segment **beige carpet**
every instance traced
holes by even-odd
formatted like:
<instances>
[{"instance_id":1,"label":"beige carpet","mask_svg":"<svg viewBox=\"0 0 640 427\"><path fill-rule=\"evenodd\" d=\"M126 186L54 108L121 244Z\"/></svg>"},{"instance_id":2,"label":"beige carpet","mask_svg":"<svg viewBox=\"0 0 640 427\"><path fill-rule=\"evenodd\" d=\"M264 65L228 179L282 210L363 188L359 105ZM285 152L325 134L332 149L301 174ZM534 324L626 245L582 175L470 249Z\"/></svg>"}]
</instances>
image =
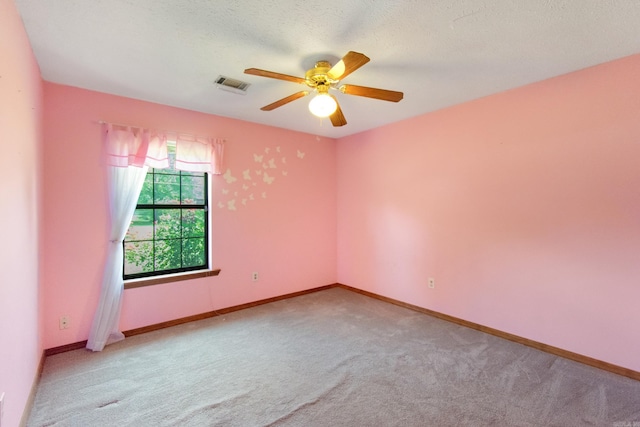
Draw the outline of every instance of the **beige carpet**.
<instances>
[{"instance_id":1,"label":"beige carpet","mask_svg":"<svg viewBox=\"0 0 640 427\"><path fill-rule=\"evenodd\" d=\"M564 359L339 288L335 288L126 339L97 354L80 349L47 358L28 426L459 426L611 426L640 425L640 382Z\"/></svg>"}]
</instances>

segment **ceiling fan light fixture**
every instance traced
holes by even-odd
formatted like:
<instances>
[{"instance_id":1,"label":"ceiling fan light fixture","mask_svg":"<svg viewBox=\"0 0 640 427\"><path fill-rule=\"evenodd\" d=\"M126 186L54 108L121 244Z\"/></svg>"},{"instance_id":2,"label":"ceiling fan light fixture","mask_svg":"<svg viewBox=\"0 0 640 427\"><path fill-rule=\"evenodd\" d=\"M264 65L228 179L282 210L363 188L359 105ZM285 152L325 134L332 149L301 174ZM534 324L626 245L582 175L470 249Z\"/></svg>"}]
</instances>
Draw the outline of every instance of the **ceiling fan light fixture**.
<instances>
[{"instance_id":1,"label":"ceiling fan light fixture","mask_svg":"<svg viewBox=\"0 0 640 427\"><path fill-rule=\"evenodd\" d=\"M311 90L303 90L278 100L260 109L264 111L271 111L307 95L311 92L315 93L308 106L311 113L316 116L322 118L329 117L332 125L336 127L345 126L347 122L336 97L328 93L332 89L337 90L347 95L354 95L398 103L404 97L402 92L393 91L363 86L350 85L343 85L338 88L338 84L346 77L370 61L366 55L358 52L349 51L338 63L332 66L330 62L325 60L317 61L314 67L306 71L304 78L255 68L245 68L245 74L271 78L305 85Z\"/></svg>"},{"instance_id":2,"label":"ceiling fan light fixture","mask_svg":"<svg viewBox=\"0 0 640 427\"><path fill-rule=\"evenodd\" d=\"M329 116L335 112L337 108L337 104L334 98L328 94L324 93L320 93L311 100L309 104L309 109L311 113L318 117L324 118Z\"/></svg>"}]
</instances>

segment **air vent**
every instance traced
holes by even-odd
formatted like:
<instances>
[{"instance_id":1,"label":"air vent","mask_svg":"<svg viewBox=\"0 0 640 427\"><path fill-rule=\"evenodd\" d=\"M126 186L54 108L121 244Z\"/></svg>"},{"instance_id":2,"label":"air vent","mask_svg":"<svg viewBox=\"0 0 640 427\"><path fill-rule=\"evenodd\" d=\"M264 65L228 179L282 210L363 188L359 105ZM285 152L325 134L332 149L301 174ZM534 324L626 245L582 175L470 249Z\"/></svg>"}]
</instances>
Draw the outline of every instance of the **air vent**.
<instances>
[{"instance_id":1,"label":"air vent","mask_svg":"<svg viewBox=\"0 0 640 427\"><path fill-rule=\"evenodd\" d=\"M218 76L215 81L216 86L220 89L231 92L244 95L246 91L250 84L239 80L230 78L223 76Z\"/></svg>"}]
</instances>

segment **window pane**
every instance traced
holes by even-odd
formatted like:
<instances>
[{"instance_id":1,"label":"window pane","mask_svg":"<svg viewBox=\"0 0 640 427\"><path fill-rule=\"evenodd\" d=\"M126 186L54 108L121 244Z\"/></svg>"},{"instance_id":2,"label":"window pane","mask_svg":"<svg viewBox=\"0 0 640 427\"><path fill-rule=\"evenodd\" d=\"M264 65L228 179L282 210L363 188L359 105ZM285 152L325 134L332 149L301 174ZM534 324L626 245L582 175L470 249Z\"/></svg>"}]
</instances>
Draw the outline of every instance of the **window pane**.
<instances>
[{"instance_id":1,"label":"window pane","mask_svg":"<svg viewBox=\"0 0 640 427\"><path fill-rule=\"evenodd\" d=\"M154 271L153 243L149 241L142 242L135 242L125 243L125 252L124 273L125 275L142 273Z\"/></svg>"},{"instance_id":2,"label":"window pane","mask_svg":"<svg viewBox=\"0 0 640 427\"><path fill-rule=\"evenodd\" d=\"M197 176L204 177L205 175L205 173L203 172L195 172L181 171L182 176Z\"/></svg>"},{"instance_id":3,"label":"window pane","mask_svg":"<svg viewBox=\"0 0 640 427\"><path fill-rule=\"evenodd\" d=\"M181 214L180 209L155 209L155 234L154 236L156 240L165 239L181 239L181 220L180 222Z\"/></svg>"},{"instance_id":4,"label":"window pane","mask_svg":"<svg viewBox=\"0 0 640 427\"><path fill-rule=\"evenodd\" d=\"M140 204L153 204L153 174L148 172L145 177L145 179L142 190L137 203Z\"/></svg>"},{"instance_id":5,"label":"window pane","mask_svg":"<svg viewBox=\"0 0 640 427\"><path fill-rule=\"evenodd\" d=\"M183 174L181 178L182 182L182 204L204 204L205 198L205 185L204 176L187 176Z\"/></svg>"},{"instance_id":6,"label":"window pane","mask_svg":"<svg viewBox=\"0 0 640 427\"><path fill-rule=\"evenodd\" d=\"M181 268L181 242L180 238L175 240L155 240L155 270L157 271Z\"/></svg>"},{"instance_id":7,"label":"window pane","mask_svg":"<svg viewBox=\"0 0 640 427\"><path fill-rule=\"evenodd\" d=\"M165 175L156 173L154 176L155 185L154 204L180 204L180 175Z\"/></svg>"},{"instance_id":8,"label":"window pane","mask_svg":"<svg viewBox=\"0 0 640 427\"><path fill-rule=\"evenodd\" d=\"M192 266L205 265L205 238L193 238L191 239L183 239L183 267L188 267Z\"/></svg>"},{"instance_id":9,"label":"window pane","mask_svg":"<svg viewBox=\"0 0 640 427\"><path fill-rule=\"evenodd\" d=\"M132 221L125 237L125 241L153 240L153 209L136 209L134 213Z\"/></svg>"},{"instance_id":10,"label":"window pane","mask_svg":"<svg viewBox=\"0 0 640 427\"><path fill-rule=\"evenodd\" d=\"M205 235L205 211L202 209L183 209L182 218L182 228L183 226L182 235L183 238L202 237Z\"/></svg>"}]
</instances>

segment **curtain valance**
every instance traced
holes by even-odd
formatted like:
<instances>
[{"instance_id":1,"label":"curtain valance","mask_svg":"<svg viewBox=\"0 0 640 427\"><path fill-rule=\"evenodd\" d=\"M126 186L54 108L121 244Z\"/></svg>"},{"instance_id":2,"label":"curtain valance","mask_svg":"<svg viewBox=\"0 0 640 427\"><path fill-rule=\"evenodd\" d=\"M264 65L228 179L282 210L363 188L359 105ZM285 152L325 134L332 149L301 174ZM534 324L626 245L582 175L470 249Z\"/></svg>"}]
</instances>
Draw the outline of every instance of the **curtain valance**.
<instances>
[{"instance_id":1,"label":"curtain valance","mask_svg":"<svg viewBox=\"0 0 640 427\"><path fill-rule=\"evenodd\" d=\"M175 169L191 172L206 172L214 174L221 174L224 145L224 139L194 136L171 132L166 132L105 123L103 128L107 159L109 165L117 167L135 166L140 167L146 166L160 169L169 167L169 159L167 147L167 141L175 141L176 147Z\"/></svg>"}]
</instances>

